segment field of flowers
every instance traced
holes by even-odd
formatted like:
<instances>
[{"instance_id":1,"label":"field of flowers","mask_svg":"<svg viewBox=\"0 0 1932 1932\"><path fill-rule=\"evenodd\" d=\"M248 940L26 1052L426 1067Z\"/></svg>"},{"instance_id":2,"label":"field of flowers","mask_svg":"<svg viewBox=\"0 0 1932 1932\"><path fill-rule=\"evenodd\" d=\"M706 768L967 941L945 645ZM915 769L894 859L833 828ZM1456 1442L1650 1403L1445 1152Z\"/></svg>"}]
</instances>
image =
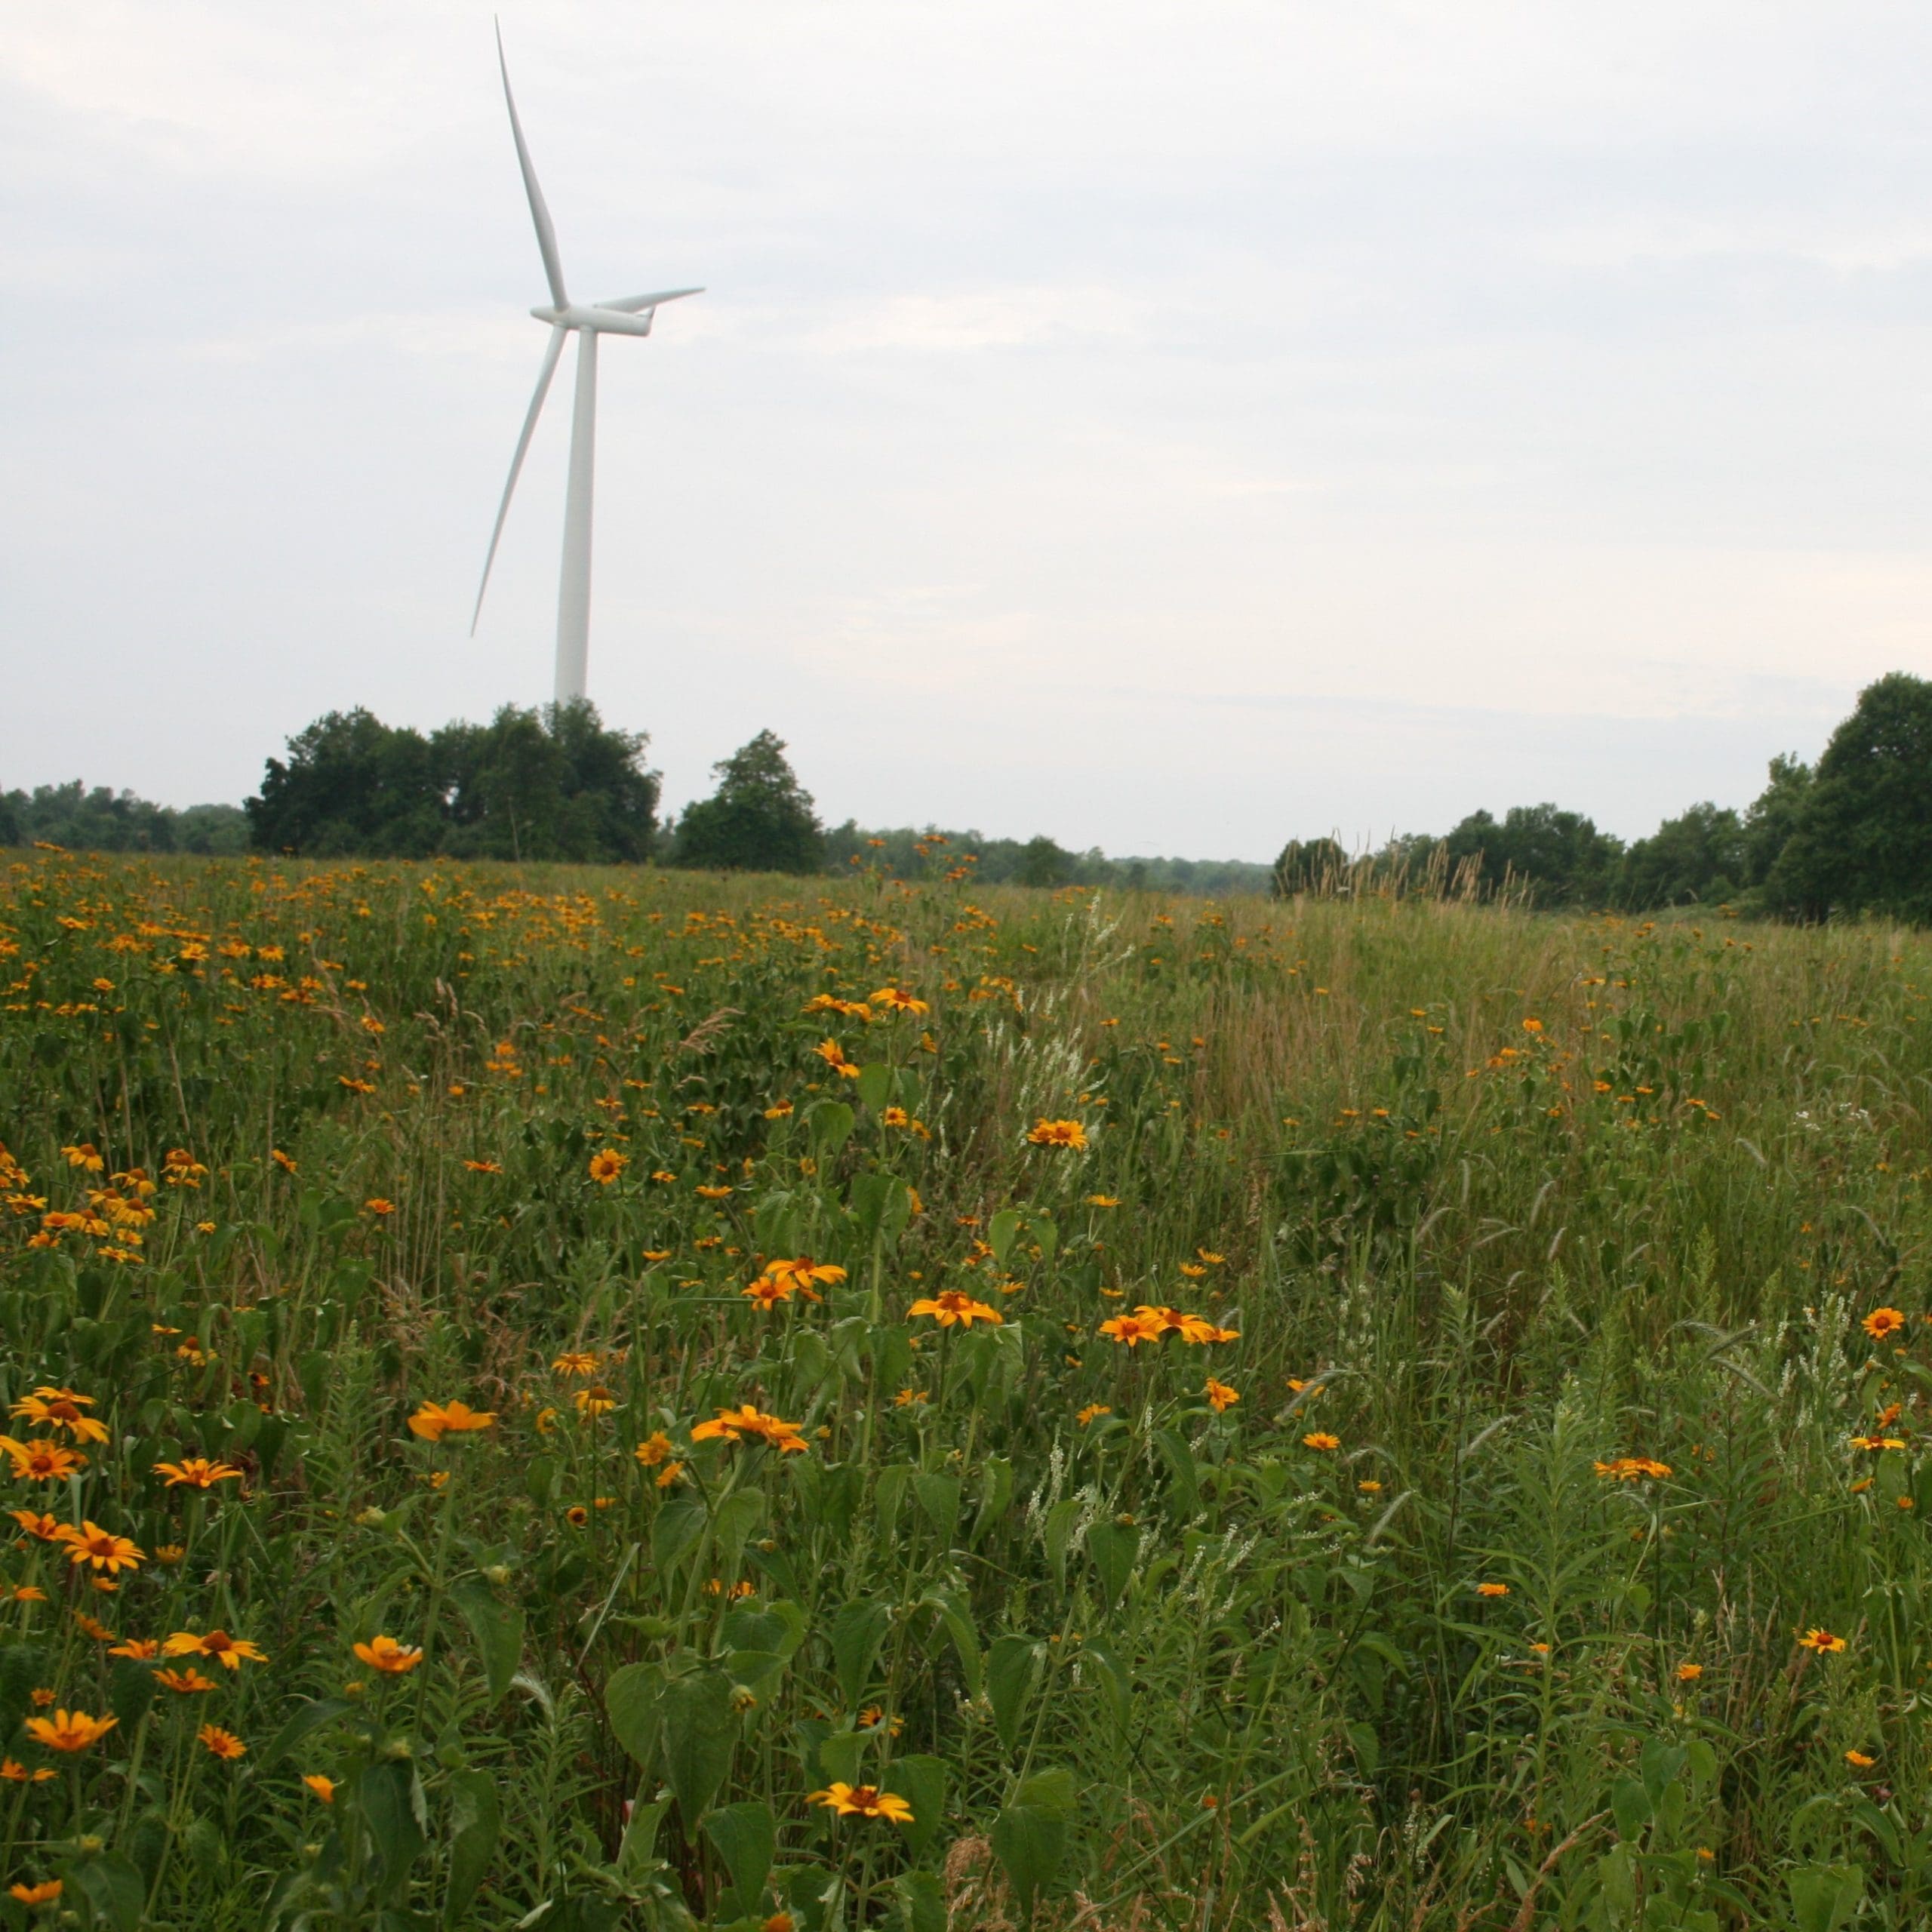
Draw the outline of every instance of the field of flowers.
<instances>
[{"instance_id":1,"label":"field of flowers","mask_svg":"<svg viewBox=\"0 0 1932 1932\"><path fill-rule=\"evenodd\" d=\"M94 860L17 854L0 893L0 1500L14 1530L0 1559L0 1924L240 1928L1156 1928L1922 1927L1932 1917L1928 1737L1932 1038L1925 943L1894 932L1557 920L1429 900L1221 904L979 889L937 853L928 879L777 881L641 872Z\"/></svg>"}]
</instances>

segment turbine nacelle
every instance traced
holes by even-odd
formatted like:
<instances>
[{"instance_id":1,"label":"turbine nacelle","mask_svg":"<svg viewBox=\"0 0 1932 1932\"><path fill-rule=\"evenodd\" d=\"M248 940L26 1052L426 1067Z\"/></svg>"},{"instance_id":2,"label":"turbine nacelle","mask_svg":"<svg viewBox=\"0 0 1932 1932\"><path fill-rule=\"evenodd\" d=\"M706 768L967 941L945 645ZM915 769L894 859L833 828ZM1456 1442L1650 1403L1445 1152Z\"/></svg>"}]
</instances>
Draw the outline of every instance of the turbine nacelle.
<instances>
[{"instance_id":1,"label":"turbine nacelle","mask_svg":"<svg viewBox=\"0 0 1932 1932\"><path fill-rule=\"evenodd\" d=\"M554 328L646 336L650 334L656 306L704 291L700 288L687 288L590 305L572 303L534 306L529 312L532 317Z\"/></svg>"}]
</instances>

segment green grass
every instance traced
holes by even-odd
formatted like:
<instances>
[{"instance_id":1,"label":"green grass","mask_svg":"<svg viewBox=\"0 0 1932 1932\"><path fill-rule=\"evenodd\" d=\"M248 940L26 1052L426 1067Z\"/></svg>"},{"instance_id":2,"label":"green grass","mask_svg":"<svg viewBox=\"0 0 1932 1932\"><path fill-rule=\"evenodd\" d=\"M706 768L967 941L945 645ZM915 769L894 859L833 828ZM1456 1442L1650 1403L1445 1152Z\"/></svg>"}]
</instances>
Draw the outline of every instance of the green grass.
<instances>
[{"instance_id":1,"label":"green grass","mask_svg":"<svg viewBox=\"0 0 1932 1932\"><path fill-rule=\"evenodd\" d=\"M0 1396L77 1390L108 1430L64 1478L14 1478L0 1502L131 1538L144 1557L106 1593L63 1545L21 1534L0 1578L41 1596L0 1605L0 1726L19 1778L1 1789L8 1882L63 1881L48 1912L115 1927L837 1927L1507 1928L1921 1926L1932 1913L1925 1683L1927 1097L1925 943L1906 932L1557 919L1435 901L1201 902L622 872L91 861L48 853L14 866L0 906L0 1135L17 1165L0 1233ZM125 1643L220 1628L260 1647L266 1664L114 1655ZM1117 1343L1103 1322L1168 1305L1234 1338ZM798 1427L801 1452L691 1433L743 1403ZM844 1272L767 1310L744 1294L767 1263L803 1257ZM35 1742L42 1694L117 1725L75 1752ZM838 1781L903 1798L912 1821L838 1816L812 1798ZM408 1418L456 1400L495 1421L426 1441ZM946 1328L910 1306L952 1291L1004 1318ZM242 1472L204 1494L156 1472L195 1455ZM392 1677L355 1655L380 1635L425 1654ZM1029 1143L1040 1120L1080 1121L1084 1149ZM186 1662L216 1687L177 1694L153 1674ZM29 1412L9 1425L23 1445L67 1434ZM211 1722L248 1746L223 1760L195 1738Z\"/></svg>"}]
</instances>

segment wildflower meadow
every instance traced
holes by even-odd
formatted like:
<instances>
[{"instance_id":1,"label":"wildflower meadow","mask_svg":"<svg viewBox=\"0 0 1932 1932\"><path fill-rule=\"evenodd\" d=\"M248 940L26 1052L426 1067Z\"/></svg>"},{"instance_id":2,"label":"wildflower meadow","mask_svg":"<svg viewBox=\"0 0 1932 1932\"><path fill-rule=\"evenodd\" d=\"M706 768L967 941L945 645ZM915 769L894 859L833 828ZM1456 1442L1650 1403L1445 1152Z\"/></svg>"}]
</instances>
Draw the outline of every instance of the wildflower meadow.
<instances>
[{"instance_id":1,"label":"wildflower meadow","mask_svg":"<svg viewBox=\"0 0 1932 1932\"><path fill-rule=\"evenodd\" d=\"M0 894L0 1923L112 1927L955 1932L978 1927L1453 1929L1918 1927L1932 1919L1928 1265L1932 953L1904 931L1555 917L1430 897L1220 902L983 887L934 847L921 878L778 880L631 869L16 856Z\"/></svg>"}]
</instances>

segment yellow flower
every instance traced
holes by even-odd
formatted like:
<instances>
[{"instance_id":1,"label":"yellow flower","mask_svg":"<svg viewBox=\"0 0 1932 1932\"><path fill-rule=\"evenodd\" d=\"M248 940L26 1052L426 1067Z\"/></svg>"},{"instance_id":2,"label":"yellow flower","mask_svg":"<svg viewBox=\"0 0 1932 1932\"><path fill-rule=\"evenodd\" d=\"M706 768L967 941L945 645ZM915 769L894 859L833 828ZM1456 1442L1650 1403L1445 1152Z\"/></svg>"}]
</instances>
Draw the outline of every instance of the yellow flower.
<instances>
[{"instance_id":1,"label":"yellow flower","mask_svg":"<svg viewBox=\"0 0 1932 1932\"><path fill-rule=\"evenodd\" d=\"M460 1400L444 1405L426 1401L408 1420L408 1428L420 1438L431 1443L438 1442L445 1434L476 1432L491 1428L497 1418L494 1412L475 1412Z\"/></svg>"},{"instance_id":2,"label":"yellow flower","mask_svg":"<svg viewBox=\"0 0 1932 1932\"><path fill-rule=\"evenodd\" d=\"M595 1352L574 1351L565 1352L555 1359L551 1365L554 1372L571 1377L587 1377L595 1374L599 1365L599 1358Z\"/></svg>"},{"instance_id":3,"label":"yellow flower","mask_svg":"<svg viewBox=\"0 0 1932 1932\"><path fill-rule=\"evenodd\" d=\"M1138 1315L1124 1315L1106 1320L1100 1325L1098 1333L1131 1349L1143 1341L1157 1341L1166 1331L1164 1323Z\"/></svg>"},{"instance_id":4,"label":"yellow flower","mask_svg":"<svg viewBox=\"0 0 1932 1932\"><path fill-rule=\"evenodd\" d=\"M744 1404L738 1410L721 1409L712 1420L697 1425L691 1430L693 1441L722 1439L737 1442L749 1438L764 1441L783 1454L804 1453L808 1447L799 1433L799 1425L760 1412L751 1404Z\"/></svg>"},{"instance_id":5,"label":"yellow flower","mask_svg":"<svg viewBox=\"0 0 1932 1932\"><path fill-rule=\"evenodd\" d=\"M835 1780L826 1789L810 1794L808 1801L834 1810L837 1815L885 1819L902 1825L915 1822L909 1803L905 1798L869 1785L853 1786Z\"/></svg>"},{"instance_id":6,"label":"yellow flower","mask_svg":"<svg viewBox=\"0 0 1932 1932\"><path fill-rule=\"evenodd\" d=\"M1118 1207L1120 1204L1119 1198L1101 1194L1094 1194L1086 1198L1087 1204L1101 1208L1111 1208Z\"/></svg>"},{"instance_id":7,"label":"yellow flower","mask_svg":"<svg viewBox=\"0 0 1932 1932\"><path fill-rule=\"evenodd\" d=\"M57 1878L42 1881L31 1885L19 1881L12 1882L8 1889L10 1897L25 1905L32 1906L51 1903L60 1898L63 1891L63 1881Z\"/></svg>"},{"instance_id":8,"label":"yellow flower","mask_svg":"<svg viewBox=\"0 0 1932 1932\"><path fill-rule=\"evenodd\" d=\"M1478 1583L1475 1587L1478 1595L1487 1598L1499 1598L1509 1594L1509 1586L1499 1582L1484 1581Z\"/></svg>"},{"instance_id":9,"label":"yellow flower","mask_svg":"<svg viewBox=\"0 0 1932 1932\"><path fill-rule=\"evenodd\" d=\"M242 1660L266 1663L266 1657L253 1642L235 1638L223 1629L216 1629L202 1635L183 1630L171 1635L163 1645L163 1654L170 1657L201 1656L218 1662L229 1670L238 1670Z\"/></svg>"},{"instance_id":10,"label":"yellow flower","mask_svg":"<svg viewBox=\"0 0 1932 1932\"><path fill-rule=\"evenodd\" d=\"M41 1767L29 1772L25 1766L9 1756L0 1758L0 1779L14 1783L43 1783L50 1781L58 1775L55 1770L48 1767Z\"/></svg>"},{"instance_id":11,"label":"yellow flower","mask_svg":"<svg viewBox=\"0 0 1932 1932\"><path fill-rule=\"evenodd\" d=\"M70 1754L85 1749L102 1739L118 1721L112 1716L95 1718L82 1711L58 1709L51 1718L29 1718L24 1726L30 1738L48 1749Z\"/></svg>"},{"instance_id":12,"label":"yellow flower","mask_svg":"<svg viewBox=\"0 0 1932 1932\"><path fill-rule=\"evenodd\" d=\"M336 1787L336 1782L323 1774L303 1774L302 1781L321 1802L326 1804L332 1804Z\"/></svg>"},{"instance_id":13,"label":"yellow flower","mask_svg":"<svg viewBox=\"0 0 1932 1932\"><path fill-rule=\"evenodd\" d=\"M47 1481L62 1481L87 1463L85 1454L38 1438L23 1443L9 1436L0 1435L0 1449L4 1449L12 1465L11 1472L16 1479Z\"/></svg>"},{"instance_id":14,"label":"yellow flower","mask_svg":"<svg viewBox=\"0 0 1932 1932\"><path fill-rule=\"evenodd\" d=\"M380 1219L392 1215L396 1211L395 1204L386 1198L374 1197L365 1201L365 1206L368 1212Z\"/></svg>"},{"instance_id":15,"label":"yellow flower","mask_svg":"<svg viewBox=\"0 0 1932 1932\"><path fill-rule=\"evenodd\" d=\"M1842 1653L1847 1649L1847 1639L1821 1627L1814 1627L1803 1632L1798 1639L1798 1646L1818 1654L1835 1654Z\"/></svg>"},{"instance_id":16,"label":"yellow flower","mask_svg":"<svg viewBox=\"0 0 1932 1932\"><path fill-rule=\"evenodd\" d=\"M199 1457L186 1458L180 1463L162 1462L154 1466L155 1472L165 1475L168 1487L183 1486L206 1491L223 1481L239 1479L243 1473L240 1469L224 1462Z\"/></svg>"},{"instance_id":17,"label":"yellow flower","mask_svg":"<svg viewBox=\"0 0 1932 1932\"><path fill-rule=\"evenodd\" d=\"M589 1177L599 1185L608 1186L618 1178L629 1164L629 1156L616 1149L604 1149L591 1155L588 1168Z\"/></svg>"},{"instance_id":18,"label":"yellow flower","mask_svg":"<svg viewBox=\"0 0 1932 1932\"><path fill-rule=\"evenodd\" d=\"M1207 1380L1203 1392L1217 1413L1222 1413L1240 1401L1240 1395L1230 1386L1211 1377Z\"/></svg>"},{"instance_id":19,"label":"yellow flower","mask_svg":"<svg viewBox=\"0 0 1932 1932\"><path fill-rule=\"evenodd\" d=\"M76 1441L106 1443L110 1435L104 1423L82 1414L81 1405L92 1406L94 1399L66 1389L41 1387L17 1403L11 1411L12 1417L39 1426L63 1429Z\"/></svg>"},{"instance_id":20,"label":"yellow flower","mask_svg":"<svg viewBox=\"0 0 1932 1932\"><path fill-rule=\"evenodd\" d=\"M657 1432L636 1447L634 1455L640 1464L647 1467L655 1466L665 1461L670 1455L672 1445L668 1437L661 1432Z\"/></svg>"},{"instance_id":21,"label":"yellow flower","mask_svg":"<svg viewBox=\"0 0 1932 1932\"><path fill-rule=\"evenodd\" d=\"M1905 1325L1905 1317L1897 1308L1875 1308L1859 1325L1875 1342L1882 1342L1887 1335L1896 1335Z\"/></svg>"},{"instance_id":22,"label":"yellow flower","mask_svg":"<svg viewBox=\"0 0 1932 1932\"><path fill-rule=\"evenodd\" d=\"M617 1398L610 1389L598 1383L573 1392L572 1401L580 1415L592 1420L610 1413L617 1405Z\"/></svg>"},{"instance_id":23,"label":"yellow flower","mask_svg":"<svg viewBox=\"0 0 1932 1932\"><path fill-rule=\"evenodd\" d=\"M1038 1146L1065 1148L1076 1151L1084 1150L1089 1143L1083 1123L1072 1119L1050 1120L1041 1117L1026 1137L1029 1143Z\"/></svg>"},{"instance_id":24,"label":"yellow flower","mask_svg":"<svg viewBox=\"0 0 1932 1932\"><path fill-rule=\"evenodd\" d=\"M1112 1411L1108 1405L1097 1403L1086 1405L1077 1412L1075 1420L1078 1426L1083 1428L1088 1427L1100 1417L1112 1414Z\"/></svg>"},{"instance_id":25,"label":"yellow flower","mask_svg":"<svg viewBox=\"0 0 1932 1932\"><path fill-rule=\"evenodd\" d=\"M1323 1432L1315 1432L1305 1435L1302 1439L1304 1447L1321 1452L1331 1452L1338 1450L1341 1445L1340 1438L1332 1434Z\"/></svg>"},{"instance_id":26,"label":"yellow flower","mask_svg":"<svg viewBox=\"0 0 1932 1932\"><path fill-rule=\"evenodd\" d=\"M214 1681L205 1676L191 1667L185 1671L177 1671L172 1669L161 1669L153 1672L155 1681L174 1693L183 1695L199 1694L213 1690L216 1687Z\"/></svg>"},{"instance_id":27,"label":"yellow flower","mask_svg":"<svg viewBox=\"0 0 1932 1932\"><path fill-rule=\"evenodd\" d=\"M355 1655L366 1664L384 1675L400 1676L415 1669L423 1660L423 1651L419 1647L410 1647L385 1635L378 1635L368 1643L356 1642L353 1646Z\"/></svg>"},{"instance_id":28,"label":"yellow flower","mask_svg":"<svg viewBox=\"0 0 1932 1932\"><path fill-rule=\"evenodd\" d=\"M946 1328L957 1324L970 1330L974 1321L983 1321L992 1325L1003 1325L1003 1318L995 1309L958 1290L947 1290L933 1297L921 1298L913 1302L908 1310L909 1316L929 1316Z\"/></svg>"},{"instance_id":29,"label":"yellow flower","mask_svg":"<svg viewBox=\"0 0 1932 1932\"><path fill-rule=\"evenodd\" d=\"M232 1732L211 1724L204 1724L197 1732L198 1740L214 1756L226 1761L236 1760L245 1754L248 1747L243 1741Z\"/></svg>"},{"instance_id":30,"label":"yellow flower","mask_svg":"<svg viewBox=\"0 0 1932 1932\"><path fill-rule=\"evenodd\" d=\"M1846 1763L1857 1769L1865 1770L1871 1768L1876 1762L1875 1758L1854 1749L1847 1749L1844 1754Z\"/></svg>"},{"instance_id":31,"label":"yellow flower","mask_svg":"<svg viewBox=\"0 0 1932 1932\"><path fill-rule=\"evenodd\" d=\"M1676 1667L1675 1674L1678 1681L1686 1683L1697 1681L1703 1675L1703 1666L1693 1662L1683 1662Z\"/></svg>"},{"instance_id":32,"label":"yellow flower","mask_svg":"<svg viewBox=\"0 0 1932 1932\"><path fill-rule=\"evenodd\" d=\"M88 1519L81 1526L63 1525L59 1540L68 1546L70 1560L74 1564L91 1564L97 1572L105 1571L112 1577L123 1569L135 1570L144 1559L145 1552L130 1540L111 1534Z\"/></svg>"}]
</instances>

